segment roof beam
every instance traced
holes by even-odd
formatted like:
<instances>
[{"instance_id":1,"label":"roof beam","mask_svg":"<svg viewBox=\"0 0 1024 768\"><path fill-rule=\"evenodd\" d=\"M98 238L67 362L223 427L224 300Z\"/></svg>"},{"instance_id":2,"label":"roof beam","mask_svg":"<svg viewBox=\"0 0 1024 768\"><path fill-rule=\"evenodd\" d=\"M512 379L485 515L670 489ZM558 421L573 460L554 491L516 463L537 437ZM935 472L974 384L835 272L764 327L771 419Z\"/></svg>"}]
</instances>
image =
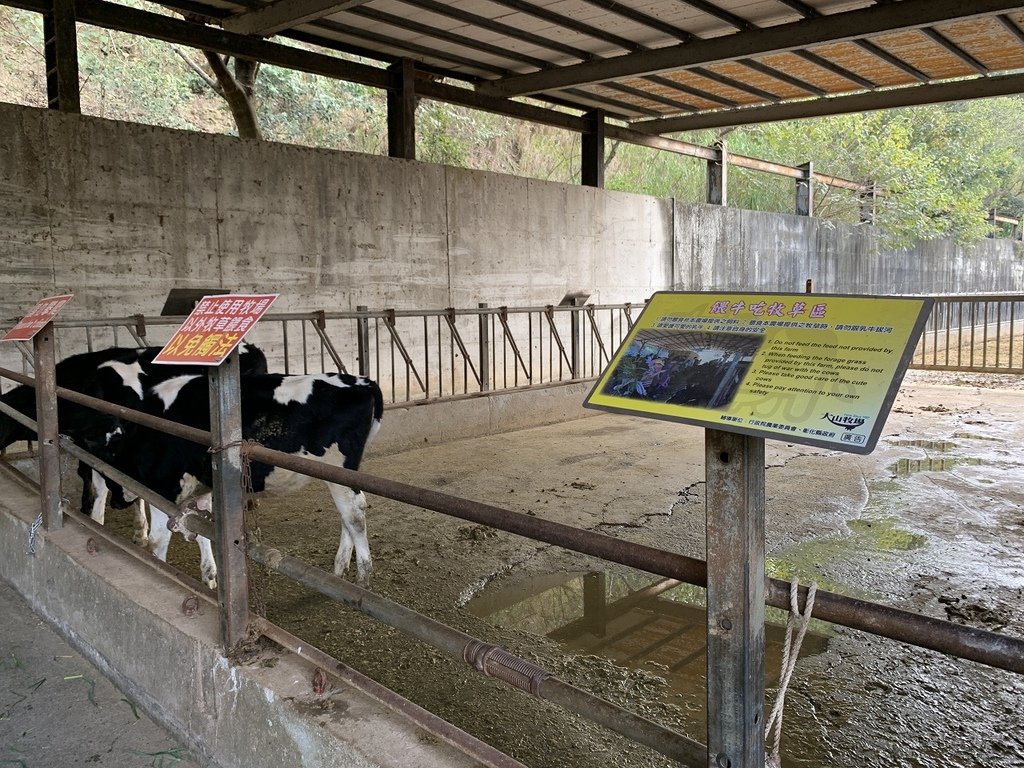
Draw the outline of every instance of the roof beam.
<instances>
[{"instance_id":1,"label":"roof beam","mask_svg":"<svg viewBox=\"0 0 1024 768\"><path fill-rule=\"evenodd\" d=\"M816 117L974 99L1013 95L1024 93L1024 73L1000 76L982 77L938 83L908 86L846 96L816 99L765 106L707 112L695 115L636 122L631 125L634 130L654 134L664 134L685 131Z\"/></svg>"},{"instance_id":2,"label":"roof beam","mask_svg":"<svg viewBox=\"0 0 1024 768\"><path fill-rule=\"evenodd\" d=\"M223 25L228 31L240 34L270 36L286 29L346 10L369 1L370 0L279 0L256 9L242 12L224 19Z\"/></svg>"},{"instance_id":3,"label":"roof beam","mask_svg":"<svg viewBox=\"0 0 1024 768\"><path fill-rule=\"evenodd\" d=\"M960 0L903 0L897 3L875 6L754 30L626 55L480 83L476 88L488 95L507 97L532 94L570 86L659 73L692 66L759 56L904 29L917 29L940 23L1000 13L1024 10L1019 0L977 0L967 5Z\"/></svg>"}]
</instances>

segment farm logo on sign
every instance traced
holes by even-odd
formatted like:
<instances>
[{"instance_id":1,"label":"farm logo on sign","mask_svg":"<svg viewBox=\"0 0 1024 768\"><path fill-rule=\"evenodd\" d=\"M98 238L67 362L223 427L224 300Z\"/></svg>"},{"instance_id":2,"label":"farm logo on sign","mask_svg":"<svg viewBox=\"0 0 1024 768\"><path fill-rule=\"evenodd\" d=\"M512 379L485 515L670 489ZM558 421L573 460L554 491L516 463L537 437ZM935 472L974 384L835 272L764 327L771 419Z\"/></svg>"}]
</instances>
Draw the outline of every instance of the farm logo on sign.
<instances>
[{"instance_id":1,"label":"farm logo on sign","mask_svg":"<svg viewBox=\"0 0 1024 768\"><path fill-rule=\"evenodd\" d=\"M868 420L865 417L847 414L842 415L825 413L822 418L827 420L836 426L843 427L848 430L852 430L861 426Z\"/></svg>"}]
</instances>

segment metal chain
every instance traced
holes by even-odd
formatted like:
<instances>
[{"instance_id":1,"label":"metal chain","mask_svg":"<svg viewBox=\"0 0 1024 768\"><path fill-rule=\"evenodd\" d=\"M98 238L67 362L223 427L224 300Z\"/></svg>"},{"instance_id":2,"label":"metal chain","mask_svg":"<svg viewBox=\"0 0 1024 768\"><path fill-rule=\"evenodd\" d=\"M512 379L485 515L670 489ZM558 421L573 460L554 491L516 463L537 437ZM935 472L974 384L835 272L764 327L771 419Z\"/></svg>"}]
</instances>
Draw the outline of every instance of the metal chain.
<instances>
[{"instance_id":1,"label":"metal chain","mask_svg":"<svg viewBox=\"0 0 1024 768\"><path fill-rule=\"evenodd\" d=\"M26 550L26 554L34 556L36 554L35 541L37 533L43 522L43 517L40 513L30 526L30 527L27 539Z\"/></svg>"}]
</instances>

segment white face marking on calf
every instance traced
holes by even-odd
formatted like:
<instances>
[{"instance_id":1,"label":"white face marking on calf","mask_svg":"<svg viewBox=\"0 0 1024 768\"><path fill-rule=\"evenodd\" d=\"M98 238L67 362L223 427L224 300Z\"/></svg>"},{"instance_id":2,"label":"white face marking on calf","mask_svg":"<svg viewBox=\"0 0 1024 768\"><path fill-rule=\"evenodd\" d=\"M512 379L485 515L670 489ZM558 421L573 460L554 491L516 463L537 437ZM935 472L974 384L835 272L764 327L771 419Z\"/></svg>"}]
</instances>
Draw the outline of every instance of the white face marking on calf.
<instances>
[{"instance_id":1,"label":"white face marking on calf","mask_svg":"<svg viewBox=\"0 0 1024 768\"><path fill-rule=\"evenodd\" d=\"M175 401L182 388L189 382L200 377L199 375L180 375L159 383L151 388L150 392L160 398L163 404L165 412Z\"/></svg>"},{"instance_id":2,"label":"white face marking on calf","mask_svg":"<svg viewBox=\"0 0 1024 768\"><path fill-rule=\"evenodd\" d=\"M99 365L98 368L109 368L115 371L120 377L124 386L134 391L141 400L143 396L143 389L141 381L141 377L145 375L139 363L124 363L117 361L109 361Z\"/></svg>"},{"instance_id":3,"label":"white face marking on calf","mask_svg":"<svg viewBox=\"0 0 1024 768\"><path fill-rule=\"evenodd\" d=\"M336 387L343 388L349 386L338 377L327 374L316 374L312 375L306 375L286 376L274 391L274 401L285 406L293 401L304 405L311 396L315 381L321 381Z\"/></svg>"}]
</instances>

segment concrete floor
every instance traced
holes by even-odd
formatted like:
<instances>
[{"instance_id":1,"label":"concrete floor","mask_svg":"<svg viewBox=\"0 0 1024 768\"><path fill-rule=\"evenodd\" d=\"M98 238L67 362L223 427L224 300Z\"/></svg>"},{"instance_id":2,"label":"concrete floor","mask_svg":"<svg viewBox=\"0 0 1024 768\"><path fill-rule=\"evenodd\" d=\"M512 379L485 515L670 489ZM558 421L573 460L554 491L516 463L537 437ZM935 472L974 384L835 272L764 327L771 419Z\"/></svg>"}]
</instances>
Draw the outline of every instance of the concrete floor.
<instances>
[{"instance_id":1,"label":"concrete floor","mask_svg":"<svg viewBox=\"0 0 1024 768\"><path fill-rule=\"evenodd\" d=\"M820 581L823 588L1024 637L1024 501L1018 448L1024 437L1022 380L1005 376L954 376L909 372L877 450L868 457L769 442L767 504L769 565L774 575ZM566 424L428 447L391 456L369 456L364 468L369 472L699 557L703 548L703 447L700 429L628 417L600 415ZM975 768L990 754L1000 765L1024 767L1024 725L1019 708L1024 679L839 629L826 651L801 663L787 715L786 768L889 766ZM701 738L700 690L678 694L663 681L661 668L623 672L612 663L567 651L532 633L493 625L465 610L469 598L526 583L537 576L591 570L595 564L553 548L374 497L369 522L376 565L375 591L551 667L563 678L616 700L618 687L628 689L624 704L656 706L648 711ZM404 695L533 766L658 766L663 762L519 698L371 624L307 596L271 589L267 595L271 618ZM267 541L328 569L336 543L331 502L321 485L304 497L261 506L260 519ZM195 547L172 549L172 562L193 569ZM650 688L642 701L635 695L639 682Z\"/></svg>"},{"instance_id":2,"label":"concrete floor","mask_svg":"<svg viewBox=\"0 0 1024 768\"><path fill-rule=\"evenodd\" d=\"M106 768L199 768L187 751L131 701L30 609L27 603L7 584L0 580L0 699L0 766L7 768L62 768L73 766L102 766Z\"/></svg>"}]
</instances>

